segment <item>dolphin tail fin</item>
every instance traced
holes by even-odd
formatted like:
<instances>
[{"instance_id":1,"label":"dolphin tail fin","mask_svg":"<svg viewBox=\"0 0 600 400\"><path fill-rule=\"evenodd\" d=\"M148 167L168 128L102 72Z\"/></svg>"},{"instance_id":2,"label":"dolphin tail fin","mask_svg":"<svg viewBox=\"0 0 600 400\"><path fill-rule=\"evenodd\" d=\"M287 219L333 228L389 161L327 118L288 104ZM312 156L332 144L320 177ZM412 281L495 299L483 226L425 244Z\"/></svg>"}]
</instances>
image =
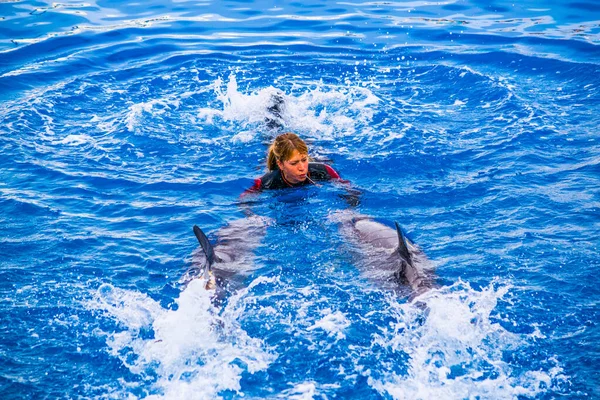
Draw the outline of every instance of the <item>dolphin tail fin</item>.
<instances>
[{"instance_id":1,"label":"dolphin tail fin","mask_svg":"<svg viewBox=\"0 0 600 400\"><path fill-rule=\"evenodd\" d=\"M212 245L202 230L196 225L193 226L193 231L205 254L208 264L208 270L211 272L213 263L220 261L216 255L214 249Z\"/></svg>"},{"instance_id":2,"label":"dolphin tail fin","mask_svg":"<svg viewBox=\"0 0 600 400\"><path fill-rule=\"evenodd\" d=\"M395 222L396 230L397 231L399 244L398 245L398 251L401 257L407 261L411 266L413 265L411 256L407 245L406 240L402 232L402 230L398 222Z\"/></svg>"}]
</instances>

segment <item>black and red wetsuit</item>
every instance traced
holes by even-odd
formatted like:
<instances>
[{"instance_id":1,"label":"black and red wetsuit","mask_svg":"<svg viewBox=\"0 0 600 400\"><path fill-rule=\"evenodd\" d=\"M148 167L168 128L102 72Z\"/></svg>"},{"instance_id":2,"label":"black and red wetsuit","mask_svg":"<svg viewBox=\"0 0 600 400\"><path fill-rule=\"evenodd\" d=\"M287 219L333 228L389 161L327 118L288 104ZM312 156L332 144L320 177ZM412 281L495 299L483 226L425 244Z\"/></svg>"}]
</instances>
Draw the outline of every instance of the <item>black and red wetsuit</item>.
<instances>
[{"instance_id":1,"label":"black and red wetsuit","mask_svg":"<svg viewBox=\"0 0 600 400\"><path fill-rule=\"evenodd\" d=\"M255 179L254 185L246 192L252 192L271 189L279 189L293 187L298 187L310 184L316 181L325 181L335 179L340 179L339 174L332 168L328 165L322 163L310 162L308 165L307 179L294 185L286 180L279 169L273 170L267 173L260 178Z\"/></svg>"}]
</instances>

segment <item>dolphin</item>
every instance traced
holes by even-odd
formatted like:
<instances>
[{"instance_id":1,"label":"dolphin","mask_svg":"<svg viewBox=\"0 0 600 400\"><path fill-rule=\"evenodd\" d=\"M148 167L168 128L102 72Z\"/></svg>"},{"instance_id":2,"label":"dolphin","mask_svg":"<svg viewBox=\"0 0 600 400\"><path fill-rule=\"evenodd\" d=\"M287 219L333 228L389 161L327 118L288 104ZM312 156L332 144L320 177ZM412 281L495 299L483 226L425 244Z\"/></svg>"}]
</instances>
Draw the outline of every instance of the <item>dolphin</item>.
<instances>
[{"instance_id":1,"label":"dolphin","mask_svg":"<svg viewBox=\"0 0 600 400\"><path fill-rule=\"evenodd\" d=\"M216 289L217 284L216 279L212 267L216 262L220 262L221 260L216 254L212 245L204 232L196 225L193 226L193 231L204 253L206 261L206 265L207 281L205 288L208 290Z\"/></svg>"},{"instance_id":2,"label":"dolphin","mask_svg":"<svg viewBox=\"0 0 600 400\"><path fill-rule=\"evenodd\" d=\"M407 241L398 222L394 221L398 238L398 244L397 251L399 267L394 273L394 277L401 283L407 283L413 289L413 298L432 288L432 281L431 276L426 275L425 270L419 267L417 263L417 256L423 257L423 253L418 247L411 243L412 254Z\"/></svg>"},{"instance_id":3,"label":"dolphin","mask_svg":"<svg viewBox=\"0 0 600 400\"><path fill-rule=\"evenodd\" d=\"M186 282L199 276L203 272L207 274L206 290L217 290L217 297L221 297L224 288L234 289L243 283L244 278L257 268L252 259L255 248L259 246L266 232L270 220L259 216L251 216L233 221L216 231L217 242L213 245L203 230L196 225L193 226L193 231L201 247L201 251L195 254L192 262L193 266L183 281Z\"/></svg>"},{"instance_id":4,"label":"dolphin","mask_svg":"<svg viewBox=\"0 0 600 400\"><path fill-rule=\"evenodd\" d=\"M266 108L267 114L265 118L265 123L268 128L272 130L279 130L283 129L284 125L283 114L285 110L285 101L283 92L276 90L276 92L271 94Z\"/></svg>"},{"instance_id":5,"label":"dolphin","mask_svg":"<svg viewBox=\"0 0 600 400\"><path fill-rule=\"evenodd\" d=\"M335 213L331 218L335 221L341 223L341 233L361 248L362 272L368 279L376 282L384 288L402 294L406 293L406 288L409 288L409 296L411 300L431 289L434 285L431 264L420 248L405 237L399 224L395 221L395 229L374 220L370 217L347 210Z\"/></svg>"}]
</instances>

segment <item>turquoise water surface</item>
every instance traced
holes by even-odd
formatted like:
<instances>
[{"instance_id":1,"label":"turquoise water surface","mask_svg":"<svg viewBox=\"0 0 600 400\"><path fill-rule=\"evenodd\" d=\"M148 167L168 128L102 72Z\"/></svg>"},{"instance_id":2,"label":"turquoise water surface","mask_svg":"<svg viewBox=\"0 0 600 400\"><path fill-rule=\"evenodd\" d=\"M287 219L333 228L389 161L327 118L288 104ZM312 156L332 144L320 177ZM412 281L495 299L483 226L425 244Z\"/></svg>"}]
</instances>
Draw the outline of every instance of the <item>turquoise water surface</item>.
<instances>
[{"instance_id":1,"label":"turquoise water surface","mask_svg":"<svg viewBox=\"0 0 600 400\"><path fill-rule=\"evenodd\" d=\"M247 1L51 2L10 0L0 2L0 378L0 398L205 399L221 398L370 399L600 399L600 291L597 280L600 227L600 6L591 1L365 1L320 1L298 2ZM343 187L335 184L265 193L242 205L239 195L264 173L266 145L278 132L265 123L271 98L277 92L286 99L281 124L308 140L313 158L326 160L363 195L354 210L391 226L397 220L435 266L436 288L421 296L427 307L421 307L366 280L360 269L371 260L341 233L334 217L348 208ZM244 263L246 277L215 307L201 277L188 283L189 270L197 264L198 245L191 228L196 223L215 241L219 230L250 212L270 221L264 237Z\"/></svg>"}]
</instances>

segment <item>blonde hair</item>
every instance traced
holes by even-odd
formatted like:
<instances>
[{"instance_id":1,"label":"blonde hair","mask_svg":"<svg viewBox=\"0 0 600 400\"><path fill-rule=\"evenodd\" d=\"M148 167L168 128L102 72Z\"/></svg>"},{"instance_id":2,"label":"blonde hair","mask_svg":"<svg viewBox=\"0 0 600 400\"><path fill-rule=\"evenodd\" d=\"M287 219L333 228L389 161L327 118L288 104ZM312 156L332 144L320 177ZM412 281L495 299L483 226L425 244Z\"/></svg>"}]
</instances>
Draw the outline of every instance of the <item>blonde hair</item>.
<instances>
[{"instance_id":1,"label":"blonde hair","mask_svg":"<svg viewBox=\"0 0 600 400\"><path fill-rule=\"evenodd\" d=\"M290 132L278 135L268 149L267 162L267 166L270 171L278 169L277 161L283 162L288 160L292 157L292 153L296 150L301 154L305 154L308 155L308 148L305 142L296 134Z\"/></svg>"}]
</instances>

